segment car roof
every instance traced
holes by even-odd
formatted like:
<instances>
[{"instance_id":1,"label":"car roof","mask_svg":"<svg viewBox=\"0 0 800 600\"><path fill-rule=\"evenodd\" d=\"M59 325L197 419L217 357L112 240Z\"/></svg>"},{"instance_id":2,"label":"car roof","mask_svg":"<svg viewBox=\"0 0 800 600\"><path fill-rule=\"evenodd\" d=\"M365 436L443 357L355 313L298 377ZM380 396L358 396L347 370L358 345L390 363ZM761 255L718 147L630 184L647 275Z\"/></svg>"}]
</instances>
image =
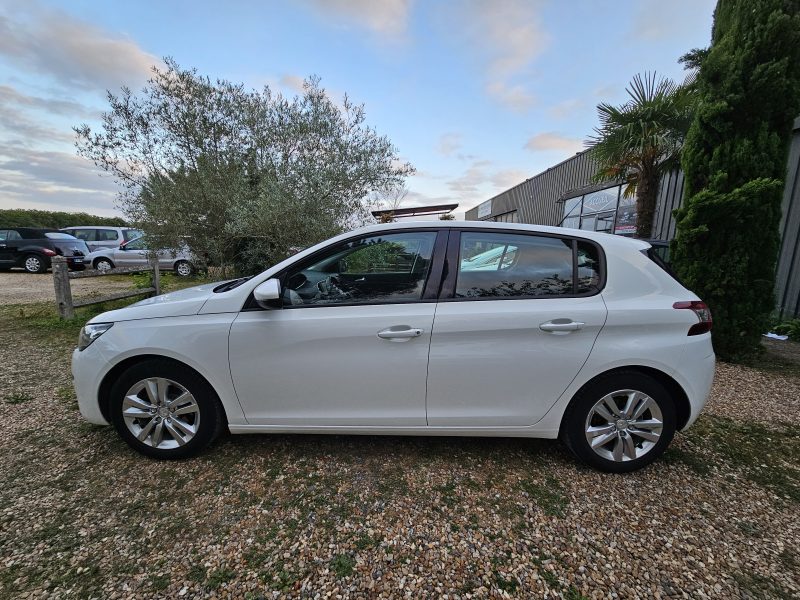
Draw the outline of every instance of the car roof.
<instances>
[{"instance_id":1,"label":"car roof","mask_svg":"<svg viewBox=\"0 0 800 600\"><path fill-rule=\"evenodd\" d=\"M473 229L507 231L511 232L542 233L580 238L594 241L605 247L616 246L632 248L638 250L649 248L651 244L643 240L606 233L552 226L517 223L506 223L486 221L453 221L408 221L374 225L364 227L348 232L348 235L378 232L390 230L430 228L428 229Z\"/></svg>"}]
</instances>

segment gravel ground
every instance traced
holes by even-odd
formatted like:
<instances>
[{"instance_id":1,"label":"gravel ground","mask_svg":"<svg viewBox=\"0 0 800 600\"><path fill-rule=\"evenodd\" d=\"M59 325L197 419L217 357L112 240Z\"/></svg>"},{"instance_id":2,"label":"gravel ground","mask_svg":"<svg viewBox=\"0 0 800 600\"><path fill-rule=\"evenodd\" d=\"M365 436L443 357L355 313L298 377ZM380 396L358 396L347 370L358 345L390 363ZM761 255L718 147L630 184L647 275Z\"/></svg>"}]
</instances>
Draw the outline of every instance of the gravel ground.
<instances>
[{"instance_id":1,"label":"gravel ground","mask_svg":"<svg viewBox=\"0 0 800 600\"><path fill-rule=\"evenodd\" d=\"M800 522L797 518L800 497L799 382L795 376L720 363L709 407L693 429L677 437L665 458L643 471L623 476L605 475L578 465L557 442L530 440L316 436L227 436L196 460L158 463L132 454L111 429L81 423L70 386L68 353L75 331L41 319L11 319L9 312L0 314L0 385L5 392L0 423L0 597L30 598L265 598L282 597L333 598L421 597L452 598L705 598L800 598Z\"/></svg>"},{"instance_id":2,"label":"gravel ground","mask_svg":"<svg viewBox=\"0 0 800 600\"><path fill-rule=\"evenodd\" d=\"M30 274L23 271L0 272L0 306L5 305L41 303L44 299L55 302L55 294L52 273ZM73 298L99 296L133 288L132 278L123 276L106 276L76 279L71 281L71 286Z\"/></svg>"}]
</instances>

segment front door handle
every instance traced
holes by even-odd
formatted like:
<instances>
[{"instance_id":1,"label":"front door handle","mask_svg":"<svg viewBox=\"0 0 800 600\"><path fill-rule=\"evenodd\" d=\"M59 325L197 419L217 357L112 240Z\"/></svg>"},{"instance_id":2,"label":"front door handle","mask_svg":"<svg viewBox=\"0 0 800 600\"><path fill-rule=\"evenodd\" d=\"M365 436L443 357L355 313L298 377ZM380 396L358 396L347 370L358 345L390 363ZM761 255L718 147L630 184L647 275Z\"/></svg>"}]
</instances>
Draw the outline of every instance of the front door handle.
<instances>
[{"instance_id":1,"label":"front door handle","mask_svg":"<svg viewBox=\"0 0 800 600\"><path fill-rule=\"evenodd\" d=\"M543 331L557 333L566 333L582 329L586 323L563 319L556 319L554 320L540 324L539 328Z\"/></svg>"},{"instance_id":2,"label":"front door handle","mask_svg":"<svg viewBox=\"0 0 800 600\"><path fill-rule=\"evenodd\" d=\"M417 328L413 328L406 326L395 326L380 331L376 334L379 338L394 341L402 341L421 336L424 330Z\"/></svg>"}]
</instances>

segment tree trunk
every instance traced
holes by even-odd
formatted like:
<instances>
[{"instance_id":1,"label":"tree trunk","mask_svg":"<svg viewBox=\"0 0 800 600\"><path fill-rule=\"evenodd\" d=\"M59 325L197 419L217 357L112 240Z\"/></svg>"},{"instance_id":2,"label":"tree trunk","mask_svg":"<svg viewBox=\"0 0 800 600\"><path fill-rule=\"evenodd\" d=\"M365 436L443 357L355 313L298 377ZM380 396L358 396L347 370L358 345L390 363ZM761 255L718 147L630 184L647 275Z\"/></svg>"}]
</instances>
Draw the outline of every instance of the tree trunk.
<instances>
[{"instance_id":1,"label":"tree trunk","mask_svg":"<svg viewBox=\"0 0 800 600\"><path fill-rule=\"evenodd\" d=\"M636 189L637 225L637 237L641 239L650 239L652 236L652 230L659 186L660 178L656 170L648 171L642 173Z\"/></svg>"}]
</instances>

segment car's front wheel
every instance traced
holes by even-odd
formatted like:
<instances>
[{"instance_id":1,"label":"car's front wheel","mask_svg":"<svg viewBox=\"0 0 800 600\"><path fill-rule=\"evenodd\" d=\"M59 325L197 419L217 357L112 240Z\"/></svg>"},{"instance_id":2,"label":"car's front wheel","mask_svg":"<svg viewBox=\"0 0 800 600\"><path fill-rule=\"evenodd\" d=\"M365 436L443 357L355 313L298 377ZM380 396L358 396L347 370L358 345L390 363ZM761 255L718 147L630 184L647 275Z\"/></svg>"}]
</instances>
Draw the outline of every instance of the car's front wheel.
<instances>
[{"instance_id":1,"label":"car's front wheel","mask_svg":"<svg viewBox=\"0 0 800 600\"><path fill-rule=\"evenodd\" d=\"M664 452L674 436L676 425L676 414L673 401L664 387L655 379L637 371L625 371L610 374L592 381L578 392L566 411L562 426L562 439L578 458L598 469L609 472L630 472L648 465Z\"/></svg>"},{"instance_id":2,"label":"car's front wheel","mask_svg":"<svg viewBox=\"0 0 800 600\"><path fill-rule=\"evenodd\" d=\"M112 421L119 434L134 450L151 457L165 459L183 458L195 455L205 448L217 437L224 427L225 419L220 403L212 387L192 369L185 365L169 360L153 359L136 364L123 373L112 387L110 405Z\"/></svg>"},{"instance_id":3,"label":"car's front wheel","mask_svg":"<svg viewBox=\"0 0 800 600\"><path fill-rule=\"evenodd\" d=\"M25 257L23 264L24 267L27 272L36 274L43 273L47 270L48 266L43 258L34 254L32 254Z\"/></svg>"},{"instance_id":4,"label":"car's front wheel","mask_svg":"<svg viewBox=\"0 0 800 600\"><path fill-rule=\"evenodd\" d=\"M104 272L113 269L114 267L113 263L109 260L104 258L94 260L93 267L98 271Z\"/></svg>"},{"instance_id":5,"label":"car's front wheel","mask_svg":"<svg viewBox=\"0 0 800 600\"><path fill-rule=\"evenodd\" d=\"M188 277L194 273L194 269L192 264L185 260L181 260L175 263L174 269L177 275L183 277Z\"/></svg>"}]
</instances>

